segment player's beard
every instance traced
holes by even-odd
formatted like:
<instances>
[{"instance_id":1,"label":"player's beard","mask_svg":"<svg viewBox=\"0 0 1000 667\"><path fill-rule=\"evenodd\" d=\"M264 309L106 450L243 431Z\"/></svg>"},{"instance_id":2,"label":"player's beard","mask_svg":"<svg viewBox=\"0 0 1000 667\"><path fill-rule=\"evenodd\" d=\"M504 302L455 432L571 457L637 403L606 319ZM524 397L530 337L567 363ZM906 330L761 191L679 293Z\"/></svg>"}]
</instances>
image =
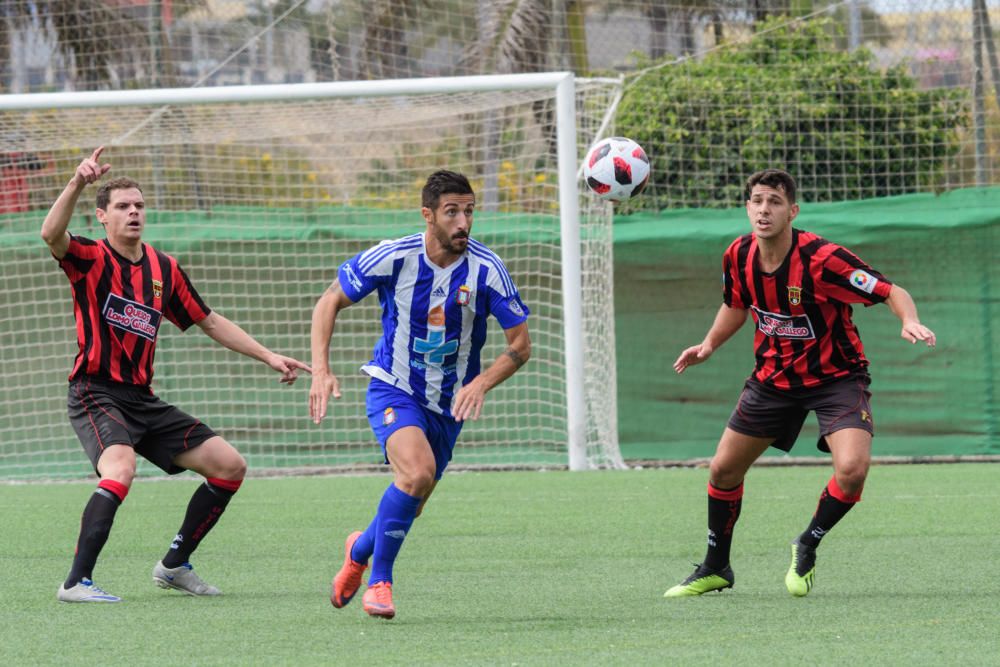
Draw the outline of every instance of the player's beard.
<instances>
[{"instance_id":1,"label":"player's beard","mask_svg":"<svg viewBox=\"0 0 1000 667\"><path fill-rule=\"evenodd\" d=\"M464 253L467 247L468 234L462 233L451 235L446 230L439 227L435 223L434 228L434 234L442 248L453 255L458 256Z\"/></svg>"}]
</instances>

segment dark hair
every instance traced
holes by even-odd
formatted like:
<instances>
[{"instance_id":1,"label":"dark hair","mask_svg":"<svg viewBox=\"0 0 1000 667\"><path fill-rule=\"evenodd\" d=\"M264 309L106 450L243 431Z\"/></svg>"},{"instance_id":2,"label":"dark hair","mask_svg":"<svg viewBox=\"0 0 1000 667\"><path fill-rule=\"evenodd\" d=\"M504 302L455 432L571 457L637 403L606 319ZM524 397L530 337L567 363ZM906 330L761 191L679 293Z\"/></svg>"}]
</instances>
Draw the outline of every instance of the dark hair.
<instances>
[{"instance_id":1,"label":"dark hair","mask_svg":"<svg viewBox=\"0 0 1000 667\"><path fill-rule=\"evenodd\" d=\"M142 192L138 183L132 179L125 177L119 177L106 182L98 189L96 197L96 208L106 211L110 202L111 192L115 190L128 189L136 189Z\"/></svg>"},{"instance_id":2,"label":"dark hair","mask_svg":"<svg viewBox=\"0 0 1000 667\"><path fill-rule=\"evenodd\" d=\"M788 172L778 169L766 169L757 172L750 176L746 184L744 200L749 201L753 187L759 184L774 188L783 190L790 203L795 203L796 199L796 183L794 179Z\"/></svg>"},{"instance_id":3,"label":"dark hair","mask_svg":"<svg viewBox=\"0 0 1000 667\"><path fill-rule=\"evenodd\" d=\"M441 195L446 194L456 194L471 195L475 194L467 178L462 174L446 170L439 170L429 176L422 190L422 206L433 210L437 208Z\"/></svg>"}]
</instances>

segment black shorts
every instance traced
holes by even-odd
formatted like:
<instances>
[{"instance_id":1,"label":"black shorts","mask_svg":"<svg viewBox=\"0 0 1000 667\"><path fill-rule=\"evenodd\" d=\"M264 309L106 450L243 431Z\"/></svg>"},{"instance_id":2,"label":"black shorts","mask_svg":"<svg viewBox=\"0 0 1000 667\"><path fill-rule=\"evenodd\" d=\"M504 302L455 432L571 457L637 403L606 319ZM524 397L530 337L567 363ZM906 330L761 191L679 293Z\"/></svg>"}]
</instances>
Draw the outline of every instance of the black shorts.
<instances>
[{"instance_id":1,"label":"black shorts","mask_svg":"<svg viewBox=\"0 0 1000 667\"><path fill-rule=\"evenodd\" d=\"M775 437L771 446L787 452L791 450L810 410L816 413L820 430L817 448L825 453L830 451L825 436L836 431L847 428L859 428L873 434L873 419L870 403L871 394L868 388L871 380L867 374L857 374L816 387L791 390L778 390L764 385L752 377L748 379L728 423L729 428L742 434L757 437Z\"/></svg>"},{"instance_id":2,"label":"black shorts","mask_svg":"<svg viewBox=\"0 0 1000 667\"><path fill-rule=\"evenodd\" d=\"M193 417L155 396L149 388L83 377L70 382L68 396L68 413L70 422L96 471L98 460L106 447L118 444L131 446L140 455L169 474L176 474L185 470L172 462L176 456L203 443L215 435L213 430Z\"/></svg>"}]
</instances>

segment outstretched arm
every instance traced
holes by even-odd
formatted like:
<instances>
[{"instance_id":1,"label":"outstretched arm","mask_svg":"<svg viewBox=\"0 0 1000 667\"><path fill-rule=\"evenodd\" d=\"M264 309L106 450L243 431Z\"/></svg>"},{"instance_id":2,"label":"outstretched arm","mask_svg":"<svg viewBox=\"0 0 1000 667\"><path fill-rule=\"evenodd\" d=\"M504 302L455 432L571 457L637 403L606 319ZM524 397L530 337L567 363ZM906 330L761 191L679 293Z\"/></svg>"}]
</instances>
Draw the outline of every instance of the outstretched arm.
<instances>
[{"instance_id":1,"label":"outstretched arm","mask_svg":"<svg viewBox=\"0 0 1000 667\"><path fill-rule=\"evenodd\" d=\"M274 353L257 341L236 324L216 312L211 312L208 316L198 323L199 327L211 338L227 348L263 362L277 372L281 373L280 383L292 384L297 378L297 370L311 372L309 366L295 359Z\"/></svg>"},{"instance_id":2,"label":"outstretched arm","mask_svg":"<svg viewBox=\"0 0 1000 667\"><path fill-rule=\"evenodd\" d=\"M890 309L902 322L901 337L914 344L918 341L925 341L928 347L936 346L936 336L930 329L920 323L916 306L910 294L904 289L898 285L893 284L890 293L885 302Z\"/></svg>"},{"instance_id":3,"label":"outstretched arm","mask_svg":"<svg viewBox=\"0 0 1000 667\"><path fill-rule=\"evenodd\" d=\"M100 146L88 158L84 159L78 167L71 179L50 209L42 225L41 237L48 245L53 255L60 260L68 253L70 240L67 229L79 197L87 185L95 182L111 168L110 164L100 164L99 159L104 147Z\"/></svg>"},{"instance_id":4,"label":"outstretched arm","mask_svg":"<svg viewBox=\"0 0 1000 667\"><path fill-rule=\"evenodd\" d=\"M309 414L314 423L319 424L326 415L330 395L339 400L341 396L338 379L329 369L330 344L338 313L353 303L344 293L338 279L334 281L317 302L312 315L311 344L313 370L312 383L309 396Z\"/></svg>"},{"instance_id":5,"label":"outstretched arm","mask_svg":"<svg viewBox=\"0 0 1000 667\"><path fill-rule=\"evenodd\" d=\"M740 329L746 320L748 311L741 308L733 308L723 304L720 308L710 329L705 338L700 344L689 347L682 352L673 365L676 373L683 373L687 367L704 362L733 335Z\"/></svg>"},{"instance_id":6,"label":"outstretched arm","mask_svg":"<svg viewBox=\"0 0 1000 667\"><path fill-rule=\"evenodd\" d=\"M491 366L468 383L462 386L455 396L452 413L456 421L462 421L470 417L475 421L480 415L486 393L512 375L531 357L531 342L526 321L518 325L504 330L507 341L507 348L496 358Z\"/></svg>"}]
</instances>

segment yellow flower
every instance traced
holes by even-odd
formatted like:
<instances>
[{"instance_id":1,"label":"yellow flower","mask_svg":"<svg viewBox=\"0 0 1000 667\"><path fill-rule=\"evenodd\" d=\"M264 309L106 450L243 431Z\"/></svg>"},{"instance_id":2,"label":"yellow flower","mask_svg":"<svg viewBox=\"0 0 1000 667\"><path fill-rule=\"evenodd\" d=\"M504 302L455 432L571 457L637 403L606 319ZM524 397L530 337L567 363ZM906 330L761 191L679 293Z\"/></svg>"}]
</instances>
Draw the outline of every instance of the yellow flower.
<instances>
[{"instance_id":1,"label":"yellow flower","mask_svg":"<svg viewBox=\"0 0 1000 667\"><path fill-rule=\"evenodd\" d=\"M271 153L266 152L262 154L261 159L262 162L270 162L272 159Z\"/></svg>"},{"instance_id":2,"label":"yellow flower","mask_svg":"<svg viewBox=\"0 0 1000 667\"><path fill-rule=\"evenodd\" d=\"M315 183L317 179L317 176L315 172L309 172L307 175L307 180L312 183Z\"/></svg>"}]
</instances>

